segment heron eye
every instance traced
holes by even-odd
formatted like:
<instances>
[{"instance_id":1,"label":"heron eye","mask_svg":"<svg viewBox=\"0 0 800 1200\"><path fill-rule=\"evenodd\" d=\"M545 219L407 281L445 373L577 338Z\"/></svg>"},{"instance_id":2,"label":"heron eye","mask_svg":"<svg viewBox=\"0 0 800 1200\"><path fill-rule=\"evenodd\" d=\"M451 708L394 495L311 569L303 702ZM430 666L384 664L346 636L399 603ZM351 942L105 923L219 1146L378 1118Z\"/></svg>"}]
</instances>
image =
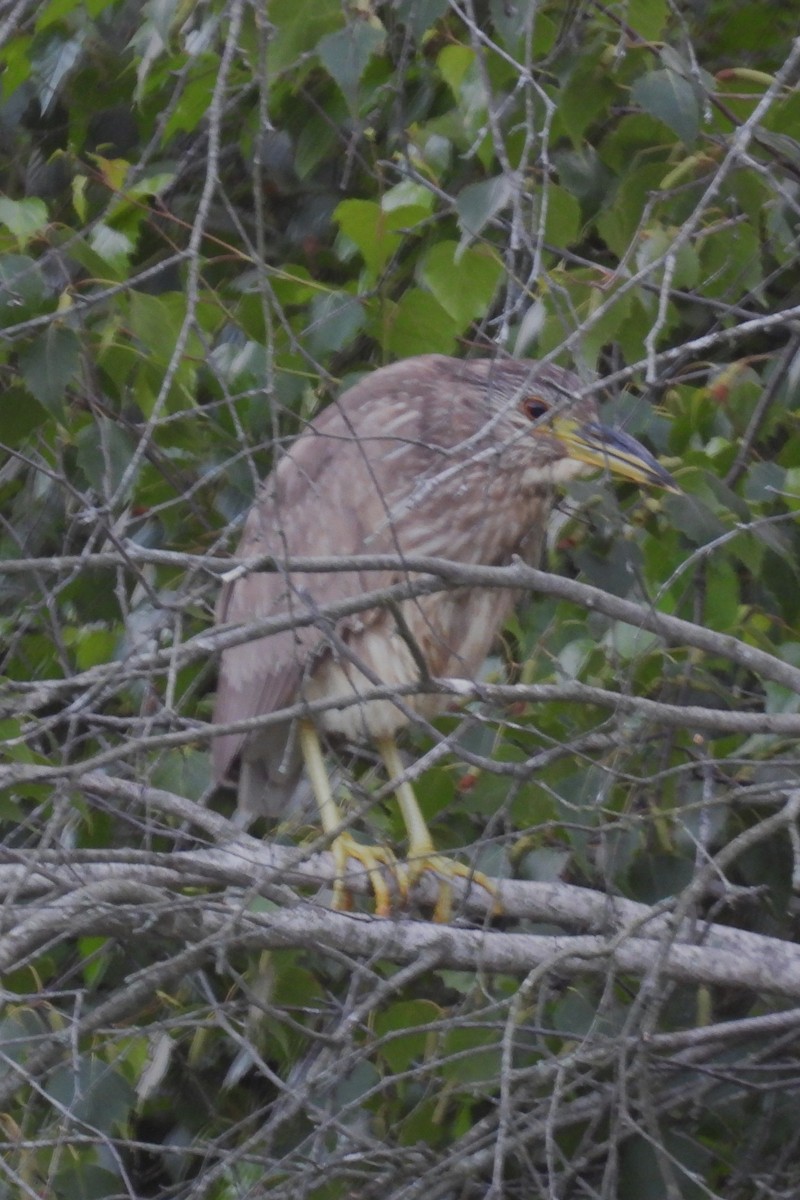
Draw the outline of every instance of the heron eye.
<instances>
[{"instance_id":1,"label":"heron eye","mask_svg":"<svg viewBox=\"0 0 800 1200\"><path fill-rule=\"evenodd\" d=\"M548 411L548 405L537 397L529 397L521 402L521 411L532 421L536 421L543 417Z\"/></svg>"}]
</instances>

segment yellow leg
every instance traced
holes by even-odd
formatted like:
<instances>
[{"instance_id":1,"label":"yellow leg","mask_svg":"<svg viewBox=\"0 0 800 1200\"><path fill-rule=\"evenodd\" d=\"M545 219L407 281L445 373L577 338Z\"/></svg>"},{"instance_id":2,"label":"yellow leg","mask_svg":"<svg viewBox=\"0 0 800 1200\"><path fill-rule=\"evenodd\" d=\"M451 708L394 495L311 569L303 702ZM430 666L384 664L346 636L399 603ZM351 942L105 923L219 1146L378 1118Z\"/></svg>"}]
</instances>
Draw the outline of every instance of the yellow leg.
<instances>
[{"instance_id":1,"label":"yellow leg","mask_svg":"<svg viewBox=\"0 0 800 1200\"><path fill-rule=\"evenodd\" d=\"M390 916L392 908L391 895L381 868L388 867L394 874L401 896L405 897L408 889L406 875L390 850L377 846L368 846L357 842L347 830L341 830L344 820L333 796L316 728L310 721L300 721L298 730L299 742L307 773L318 807L323 832L332 836L331 848L336 866L333 903L334 908L347 910L352 906L344 881L348 860L354 859L362 864L369 876L376 903L376 915Z\"/></svg>"},{"instance_id":2,"label":"yellow leg","mask_svg":"<svg viewBox=\"0 0 800 1200\"><path fill-rule=\"evenodd\" d=\"M496 886L487 876L461 864L455 863L436 852L433 841L411 785L408 781L401 781L395 784L395 792L409 839L408 853L409 881L414 882L426 871L433 871L440 879L441 885L434 911L434 920L440 922L449 921L452 911L452 879L464 878L481 886L495 898ZM395 739L388 737L376 740L376 745L391 780L399 780L404 770ZM494 909L499 912L499 906L495 899Z\"/></svg>"}]
</instances>

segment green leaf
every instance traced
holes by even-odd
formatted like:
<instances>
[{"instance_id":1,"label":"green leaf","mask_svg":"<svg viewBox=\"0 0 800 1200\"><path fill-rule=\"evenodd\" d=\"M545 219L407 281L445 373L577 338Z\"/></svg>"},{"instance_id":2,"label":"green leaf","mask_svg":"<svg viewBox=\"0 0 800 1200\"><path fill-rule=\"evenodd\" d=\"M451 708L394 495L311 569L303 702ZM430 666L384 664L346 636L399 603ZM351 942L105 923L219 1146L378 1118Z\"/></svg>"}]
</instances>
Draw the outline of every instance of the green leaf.
<instances>
[{"instance_id":1,"label":"green leaf","mask_svg":"<svg viewBox=\"0 0 800 1200\"><path fill-rule=\"evenodd\" d=\"M652 171L655 166L654 157L658 156L661 161L660 173L662 178L668 168L664 164L667 160L667 153L673 146L665 143L663 126L660 121L644 111L634 111L625 116L614 125L606 136L601 139L597 148L600 160L618 176L622 177L648 166Z\"/></svg>"},{"instance_id":2,"label":"green leaf","mask_svg":"<svg viewBox=\"0 0 800 1200\"><path fill-rule=\"evenodd\" d=\"M739 583L736 569L727 558L712 558L707 567L705 586L705 626L723 632L735 632L739 624Z\"/></svg>"},{"instance_id":3,"label":"green leaf","mask_svg":"<svg viewBox=\"0 0 800 1200\"><path fill-rule=\"evenodd\" d=\"M109 4L111 0L71 0L50 0L50 2L37 6L36 21L36 28L38 32L69 19L75 13L76 9L85 9L90 16L95 17Z\"/></svg>"},{"instance_id":4,"label":"green leaf","mask_svg":"<svg viewBox=\"0 0 800 1200\"><path fill-rule=\"evenodd\" d=\"M296 0L270 0L269 20L274 32L269 48L269 65L272 72L296 68L304 53L314 49L325 34L342 26L342 8L340 0L316 0L312 5L300 3Z\"/></svg>"},{"instance_id":5,"label":"green leaf","mask_svg":"<svg viewBox=\"0 0 800 1200\"><path fill-rule=\"evenodd\" d=\"M601 45L591 56L587 55L578 58L574 72L559 91L556 119L562 123L576 150L584 154L587 150L584 140L585 132L594 120L603 116L617 91L617 87L603 60L604 49Z\"/></svg>"},{"instance_id":6,"label":"green leaf","mask_svg":"<svg viewBox=\"0 0 800 1200\"><path fill-rule=\"evenodd\" d=\"M637 79L632 89L632 97L644 110L664 123L689 147L696 140L699 129L701 112L695 90L689 82L674 71L660 68Z\"/></svg>"},{"instance_id":7,"label":"green leaf","mask_svg":"<svg viewBox=\"0 0 800 1200\"><path fill-rule=\"evenodd\" d=\"M60 418L63 413L63 400L66 389L72 381L78 369L80 353L80 344L76 335L71 329L54 323L22 350L19 356L19 366L27 387L33 395L53 416Z\"/></svg>"},{"instance_id":8,"label":"green leaf","mask_svg":"<svg viewBox=\"0 0 800 1200\"><path fill-rule=\"evenodd\" d=\"M787 505L792 511L796 511L800 510L800 466L789 468L786 472L782 490L781 493Z\"/></svg>"},{"instance_id":9,"label":"green leaf","mask_svg":"<svg viewBox=\"0 0 800 1200\"><path fill-rule=\"evenodd\" d=\"M21 321L40 310L46 298L46 293L40 268L32 258L23 255L9 254L0 258L0 317L5 325Z\"/></svg>"},{"instance_id":10,"label":"green leaf","mask_svg":"<svg viewBox=\"0 0 800 1200\"><path fill-rule=\"evenodd\" d=\"M119 639L117 631L108 628L87 626L65 631L65 644L74 646L76 663L80 670L86 670L93 666L110 661Z\"/></svg>"},{"instance_id":11,"label":"green leaf","mask_svg":"<svg viewBox=\"0 0 800 1200\"><path fill-rule=\"evenodd\" d=\"M400 244L401 238L398 234L390 231L390 222L380 206L373 201L352 199L344 201L338 205L333 214L343 234L357 246L371 275L377 277L388 260Z\"/></svg>"},{"instance_id":12,"label":"green leaf","mask_svg":"<svg viewBox=\"0 0 800 1200\"><path fill-rule=\"evenodd\" d=\"M0 224L4 225L15 237L20 247L24 245L45 228L48 222L48 210L43 200L33 197L17 201L2 197L0 201Z\"/></svg>"},{"instance_id":13,"label":"green leaf","mask_svg":"<svg viewBox=\"0 0 800 1200\"><path fill-rule=\"evenodd\" d=\"M22 386L12 386L3 389L0 399L0 442L6 446L21 447L34 430L45 421L45 412L41 407Z\"/></svg>"},{"instance_id":14,"label":"green leaf","mask_svg":"<svg viewBox=\"0 0 800 1200\"><path fill-rule=\"evenodd\" d=\"M394 0L393 9L399 22L406 24L411 30L418 42L429 28L444 15L448 8L447 0Z\"/></svg>"},{"instance_id":15,"label":"green leaf","mask_svg":"<svg viewBox=\"0 0 800 1200\"><path fill-rule=\"evenodd\" d=\"M244 387L267 387L270 380L270 355L263 343L250 340L233 339L222 342L211 351L209 362L218 378L227 382L228 386Z\"/></svg>"},{"instance_id":16,"label":"green leaf","mask_svg":"<svg viewBox=\"0 0 800 1200\"><path fill-rule=\"evenodd\" d=\"M211 783L209 754L205 751L201 751L183 747L180 752L163 759L154 766L152 774L154 784L183 796L200 801Z\"/></svg>"},{"instance_id":17,"label":"green leaf","mask_svg":"<svg viewBox=\"0 0 800 1200\"><path fill-rule=\"evenodd\" d=\"M397 305L391 318L385 340L386 349L394 356L401 358L426 353L452 354L455 348L457 335L461 330L459 323L452 318L430 293L417 288L412 288L406 291Z\"/></svg>"},{"instance_id":18,"label":"green leaf","mask_svg":"<svg viewBox=\"0 0 800 1200\"><path fill-rule=\"evenodd\" d=\"M625 23L639 35L643 40L654 41L660 38L667 22L669 13L667 0L626 0Z\"/></svg>"},{"instance_id":19,"label":"green leaf","mask_svg":"<svg viewBox=\"0 0 800 1200\"><path fill-rule=\"evenodd\" d=\"M66 39L60 32L48 36L44 42L37 46L32 72L42 114L46 113L57 96L62 83L78 61L83 48L83 33Z\"/></svg>"},{"instance_id":20,"label":"green leaf","mask_svg":"<svg viewBox=\"0 0 800 1200\"><path fill-rule=\"evenodd\" d=\"M385 227L388 232L405 231L413 229L429 219L433 208L434 198L432 191L428 188L410 181L403 181L385 193L380 202L381 210L385 215Z\"/></svg>"},{"instance_id":21,"label":"green leaf","mask_svg":"<svg viewBox=\"0 0 800 1200\"><path fill-rule=\"evenodd\" d=\"M429 214L432 210L434 202L434 195L430 188L426 187L411 180L403 180L385 193L381 199L381 210L386 213L409 209L421 209L425 214Z\"/></svg>"},{"instance_id":22,"label":"green leaf","mask_svg":"<svg viewBox=\"0 0 800 1200\"><path fill-rule=\"evenodd\" d=\"M705 238L700 245L700 263L703 280L702 286L704 295L725 297L740 295L749 290L759 292L764 283L764 267L762 259L762 249L757 229L740 222L734 228L726 230L724 235L718 234Z\"/></svg>"},{"instance_id":23,"label":"green leaf","mask_svg":"<svg viewBox=\"0 0 800 1200\"><path fill-rule=\"evenodd\" d=\"M176 179L175 171L155 171L138 180L131 186L125 188L126 198L133 198L157 196L170 187Z\"/></svg>"},{"instance_id":24,"label":"green leaf","mask_svg":"<svg viewBox=\"0 0 800 1200\"><path fill-rule=\"evenodd\" d=\"M642 231L641 238L636 254L636 266L641 270L656 262L663 262L664 258L671 250L675 243L679 230L674 228L651 227ZM691 288L696 284L699 276L699 263L697 253L692 245L684 244L677 251L674 257L672 287Z\"/></svg>"},{"instance_id":25,"label":"green leaf","mask_svg":"<svg viewBox=\"0 0 800 1200\"><path fill-rule=\"evenodd\" d=\"M597 218L597 228L606 243L619 258L624 258L628 252L632 240L640 226L643 208L650 193L658 190L664 173L662 164L646 162L633 168L621 179L612 205Z\"/></svg>"},{"instance_id":26,"label":"green leaf","mask_svg":"<svg viewBox=\"0 0 800 1200\"><path fill-rule=\"evenodd\" d=\"M4 102L11 98L21 85L30 85L31 66L30 61L30 53L33 42L32 36L21 35L9 38L3 46L3 71L2 86Z\"/></svg>"},{"instance_id":27,"label":"green leaf","mask_svg":"<svg viewBox=\"0 0 800 1200\"><path fill-rule=\"evenodd\" d=\"M331 292L316 296L312 303L310 321L306 332L307 346L313 355L323 355L347 346L364 326L365 318L363 307L357 299L348 293L342 292Z\"/></svg>"},{"instance_id":28,"label":"green leaf","mask_svg":"<svg viewBox=\"0 0 800 1200\"><path fill-rule=\"evenodd\" d=\"M131 238L123 232L113 229L103 222L99 222L92 228L89 238L89 244L92 250L116 273L121 273L128 265L130 258L135 246Z\"/></svg>"},{"instance_id":29,"label":"green leaf","mask_svg":"<svg viewBox=\"0 0 800 1200\"><path fill-rule=\"evenodd\" d=\"M634 660L658 648L661 643L658 635L621 621L615 621L605 635L604 644L612 649L614 654L624 661Z\"/></svg>"},{"instance_id":30,"label":"green leaf","mask_svg":"<svg viewBox=\"0 0 800 1200\"><path fill-rule=\"evenodd\" d=\"M440 53L437 59L437 65L443 78L451 90L455 98L459 98L462 81L466 73L475 61L475 52L468 46L458 44L445 46Z\"/></svg>"},{"instance_id":31,"label":"green leaf","mask_svg":"<svg viewBox=\"0 0 800 1200\"><path fill-rule=\"evenodd\" d=\"M363 20L356 19L342 29L323 38L316 47L321 62L340 88L348 102L354 106L357 97L358 87L364 72L372 56L383 48L385 40L385 31L382 26Z\"/></svg>"},{"instance_id":32,"label":"green leaf","mask_svg":"<svg viewBox=\"0 0 800 1200\"><path fill-rule=\"evenodd\" d=\"M444 241L436 244L427 254L420 269L421 278L440 304L463 330L471 321L484 317L494 297L503 274L503 267L496 253L489 247L481 246L464 250L459 257L459 245L452 241Z\"/></svg>"},{"instance_id":33,"label":"green leaf","mask_svg":"<svg viewBox=\"0 0 800 1200\"><path fill-rule=\"evenodd\" d=\"M94 422L82 427L76 438L78 463L90 487L100 496L107 496L116 490L128 465L131 455L131 446L129 437L116 423L99 415Z\"/></svg>"},{"instance_id":34,"label":"green leaf","mask_svg":"<svg viewBox=\"0 0 800 1200\"><path fill-rule=\"evenodd\" d=\"M150 360L163 365L171 360L185 315L185 298L177 292L156 296L134 290L130 295L129 308L130 329Z\"/></svg>"},{"instance_id":35,"label":"green leaf","mask_svg":"<svg viewBox=\"0 0 800 1200\"><path fill-rule=\"evenodd\" d=\"M546 191L546 208L544 214L544 239L556 248L565 248L576 241L580 232L580 205L574 195L558 185L551 184ZM545 202L545 194L539 200L537 213L535 218L537 234L541 223L541 208Z\"/></svg>"},{"instance_id":36,"label":"green leaf","mask_svg":"<svg viewBox=\"0 0 800 1200\"><path fill-rule=\"evenodd\" d=\"M135 1099L133 1089L121 1073L97 1057L81 1056L76 1061L55 1070L46 1086L46 1092L58 1104L59 1108L70 1112L72 1120L85 1123L104 1134L120 1128L127 1119Z\"/></svg>"},{"instance_id":37,"label":"green leaf","mask_svg":"<svg viewBox=\"0 0 800 1200\"><path fill-rule=\"evenodd\" d=\"M207 114L216 79L215 73L210 69L189 79L165 125L164 134L165 141L180 133L188 133L194 131Z\"/></svg>"},{"instance_id":38,"label":"green leaf","mask_svg":"<svg viewBox=\"0 0 800 1200\"><path fill-rule=\"evenodd\" d=\"M510 203L513 195L513 187L511 181L503 175L485 181L467 186L460 193L456 202L459 229L461 230L461 246L464 247L476 239L493 217Z\"/></svg>"},{"instance_id":39,"label":"green leaf","mask_svg":"<svg viewBox=\"0 0 800 1200\"><path fill-rule=\"evenodd\" d=\"M378 1051L393 1073L405 1071L416 1061L422 1060L430 1034L429 1028L418 1031L416 1027L434 1025L442 1019L442 1012L435 1004L426 1000L397 1001L375 1017L374 1030L377 1037L385 1040Z\"/></svg>"},{"instance_id":40,"label":"green leaf","mask_svg":"<svg viewBox=\"0 0 800 1200\"><path fill-rule=\"evenodd\" d=\"M445 1035L441 1049L442 1063L442 1075L455 1084L487 1083L498 1078L502 1049L497 1029L455 1027Z\"/></svg>"}]
</instances>

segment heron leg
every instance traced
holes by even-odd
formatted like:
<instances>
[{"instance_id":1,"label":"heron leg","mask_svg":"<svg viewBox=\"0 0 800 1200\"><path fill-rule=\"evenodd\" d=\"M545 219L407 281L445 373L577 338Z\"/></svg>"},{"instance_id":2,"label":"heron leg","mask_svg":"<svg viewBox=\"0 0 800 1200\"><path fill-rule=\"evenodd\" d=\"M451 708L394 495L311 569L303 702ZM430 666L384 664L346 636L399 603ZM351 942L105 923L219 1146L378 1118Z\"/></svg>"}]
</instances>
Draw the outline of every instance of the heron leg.
<instances>
[{"instance_id":1,"label":"heron leg","mask_svg":"<svg viewBox=\"0 0 800 1200\"><path fill-rule=\"evenodd\" d=\"M396 780L395 791L409 840L408 852L409 880L414 883L426 871L432 871L440 878L441 884L434 911L434 921L447 922L452 914L452 879L459 877L479 885L496 898L496 886L485 874L451 860L436 852L432 838L411 784L401 778L404 772L402 761L394 737L375 739L378 750L391 780ZM499 911L499 906L495 898L494 908Z\"/></svg>"},{"instance_id":2,"label":"heron leg","mask_svg":"<svg viewBox=\"0 0 800 1200\"><path fill-rule=\"evenodd\" d=\"M382 871L382 867L388 867L395 877L399 891L404 897L407 892L406 876L391 851L379 846L370 846L359 843L343 826L344 818L334 799L317 731L311 721L299 721L298 738L307 773L317 804L323 831L332 837L331 848L336 867L336 878L334 884L333 907L345 911L352 907L351 899L344 882L348 859L354 859L362 864L367 872L375 898L377 916L390 916L392 909L392 897Z\"/></svg>"}]
</instances>

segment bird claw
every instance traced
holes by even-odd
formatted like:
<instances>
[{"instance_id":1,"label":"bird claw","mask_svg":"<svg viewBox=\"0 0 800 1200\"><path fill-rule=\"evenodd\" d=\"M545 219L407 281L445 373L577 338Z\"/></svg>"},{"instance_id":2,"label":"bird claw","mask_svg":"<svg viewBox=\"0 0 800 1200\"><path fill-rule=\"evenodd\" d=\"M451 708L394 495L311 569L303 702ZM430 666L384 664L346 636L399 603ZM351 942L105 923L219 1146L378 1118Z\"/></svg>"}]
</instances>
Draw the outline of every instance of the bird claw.
<instances>
[{"instance_id":1,"label":"bird claw","mask_svg":"<svg viewBox=\"0 0 800 1200\"><path fill-rule=\"evenodd\" d=\"M438 923L448 923L452 917L453 897L452 881L457 878L464 879L471 885L479 885L491 895L493 901L491 915L498 915L503 911L497 896L497 884L483 873L472 868L453 861L434 851L424 851L408 859L408 880L411 885L419 881L424 873L430 871L436 875L440 884L432 919Z\"/></svg>"},{"instance_id":2,"label":"bird claw","mask_svg":"<svg viewBox=\"0 0 800 1200\"><path fill-rule=\"evenodd\" d=\"M384 872L387 868L394 880L397 891L403 903L407 902L409 890L409 881L407 869L399 863L391 850L380 846L360 844L351 834L345 832L337 836L331 845L336 867L336 875L333 892L333 908L342 911L350 911L352 907L352 898L345 881L348 868L348 860L355 860L361 864L367 873L375 899L375 913L381 917L390 917L393 907L392 892L386 880Z\"/></svg>"},{"instance_id":3,"label":"bird claw","mask_svg":"<svg viewBox=\"0 0 800 1200\"><path fill-rule=\"evenodd\" d=\"M400 904L407 904L411 887L427 872L435 873L439 887L433 913L435 923L447 923L452 919L453 901L453 880L457 878L479 886L489 893L493 901L491 915L499 915L503 910L497 899L497 884L483 873L449 859L431 849L417 852L404 864L399 863L392 851L384 847L359 843L349 832L344 832L335 838L331 846L336 868L336 875L333 889L333 908L339 911L351 911L353 907L352 896L346 884L349 860L354 860L362 865L368 876L375 900L375 915L384 918L390 917L395 909L395 897L399 897ZM387 882L386 875L388 870L394 882L394 891Z\"/></svg>"}]
</instances>

